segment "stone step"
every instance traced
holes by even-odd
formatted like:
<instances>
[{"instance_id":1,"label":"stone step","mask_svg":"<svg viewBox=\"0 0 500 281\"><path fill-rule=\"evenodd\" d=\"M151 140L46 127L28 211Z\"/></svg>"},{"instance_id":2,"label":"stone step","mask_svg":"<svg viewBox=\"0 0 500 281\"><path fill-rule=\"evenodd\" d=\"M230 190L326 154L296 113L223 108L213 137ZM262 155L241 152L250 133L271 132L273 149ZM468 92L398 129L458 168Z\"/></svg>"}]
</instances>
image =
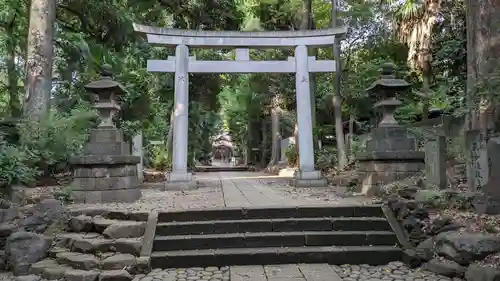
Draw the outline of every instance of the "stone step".
<instances>
[{"instance_id":1,"label":"stone step","mask_svg":"<svg viewBox=\"0 0 500 281\"><path fill-rule=\"evenodd\" d=\"M51 259L46 259L32 265L30 270L31 274L38 275L47 280L63 280L70 281L93 280L132 280L132 275L124 269L102 270L96 268L88 270L76 269L66 265L62 265Z\"/></svg>"},{"instance_id":2,"label":"stone step","mask_svg":"<svg viewBox=\"0 0 500 281\"><path fill-rule=\"evenodd\" d=\"M113 239L107 238L97 233L62 233L58 235L58 240L57 247L70 249L68 251L84 253L101 253L106 252L129 253L138 256L142 245L142 237L136 238L121 238Z\"/></svg>"},{"instance_id":3,"label":"stone step","mask_svg":"<svg viewBox=\"0 0 500 281\"><path fill-rule=\"evenodd\" d=\"M58 252L49 254L51 258L46 259L32 265L31 270L34 274L39 274L38 271L47 267L61 267L67 269L69 268L83 270L111 270L126 269L132 272L141 271L146 271L149 267L149 258L145 257L137 257L131 254L111 253L88 254L64 251L60 251Z\"/></svg>"},{"instance_id":4,"label":"stone step","mask_svg":"<svg viewBox=\"0 0 500 281\"><path fill-rule=\"evenodd\" d=\"M208 249L238 248L265 247L289 247L312 246L365 246L374 245L379 246L383 245L390 246L397 244L397 239L394 233L389 231L300 231L296 232L271 232L249 233L214 234L202 235L159 236L155 237L153 251L170 251L185 250Z\"/></svg>"},{"instance_id":5,"label":"stone step","mask_svg":"<svg viewBox=\"0 0 500 281\"><path fill-rule=\"evenodd\" d=\"M144 230L145 226L145 221L121 220L111 219L105 218L101 216L92 217L84 215L78 215L70 218L69 225L72 232L79 233L86 233L93 232L110 236L113 238L125 238L123 236L136 237L141 236Z\"/></svg>"},{"instance_id":6,"label":"stone step","mask_svg":"<svg viewBox=\"0 0 500 281\"><path fill-rule=\"evenodd\" d=\"M152 268L162 268L162 269L179 267L181 268L199 266L247 265L264 264L318 263L341 264L361 264L380 265L401 259L401 250L393 246L347 246L343 247L321 246L315 247L276 247L254 248L238 248L198 250L174 251L163 251L153 252L151 256L151 264Z\"/></svg>"},{"instance_id":7,"label":"stone step","mask_svg":"<svg viewBox=\"0 0 500 281\"><path fill-rule=\"evenodd\" d=\"M322 217L318 218L292 218L270 219L234 220L216 220L210 221L176 222L158 223L156 227L156 235L160 236L177 235L221 234L226 233L268 232L301 231L330 231L334 230L353 231L392 231L391 227L385 218L377 217L337 217L333 218L327 217Z\"/></svg>"},{"instance_id":8,"label":"stone step","mask_svg":"<svg viewBox=\"0 0 500 281\"><path fill-rule=\"evenodd\" d=\"M142 244L142 238L124 238L114 239L97 238L93 239L75 239L68 245L72 252L89 253L94 253L111 252L133 254L131 255L139 256Z\"/></svg>"},{"instance_id":9,"label":"stone step","mask_svg":"<svg viewBox=\"0 0 500 281\"><path fill-rule=\"evenodd\" d=\"M311 206L285 207L265 207L243 208L232 208L206 209L182 211L170 212L160 212L158 215L158 222L200 221L219 220L235 220L254 219L289 218L303 218L326 217L382 217L384 216L380 205L362 205L338 205L334 206L330 205L322 206L315 205Z\"/></svg>"},{"instance_id":10,"label":"stone step","mask_svg":"<svg viewBox=\"0 0 500 281\"><path fill-rule=\"evenodd\" d=\"M251 169L247 166L230 166L226 167L220 166L198 166L193 169L197 172L235 172L248 171Z\"/></svg>"}]
</instances>

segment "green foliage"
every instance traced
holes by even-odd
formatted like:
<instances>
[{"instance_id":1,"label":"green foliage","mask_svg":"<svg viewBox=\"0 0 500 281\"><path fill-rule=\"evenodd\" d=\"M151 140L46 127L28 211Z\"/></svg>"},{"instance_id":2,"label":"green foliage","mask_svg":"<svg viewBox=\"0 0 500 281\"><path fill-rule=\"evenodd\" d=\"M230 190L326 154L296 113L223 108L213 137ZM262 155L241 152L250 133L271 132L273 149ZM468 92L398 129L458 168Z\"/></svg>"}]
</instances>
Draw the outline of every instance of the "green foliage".
<instances>
[{"instance_id":1,"label":"green foliage","mask_svg":"<svg viewBox=\"0 0 500 281\"><path fill-rule=\"evenodd\" d=\"M163 59L174 53L173 49L151 46L133 32L132 23L200 30L297 30L303 18L303 6L310 3L298 0L176 1L137 0L125 1L63 0L57 2L57 29L54 52L52 101L53 109L50 120L40 127L30 128L26 123L23 129L27 136L23 146L10 144L23 155L18 162L41 171L44 177L67 168L68 157L79 153L92 122L87 109L82 109L77 105L90 101L90 96L82 86L97 77L102 63L111 64L117 80L124 84L127 91L121 98L122 111L119 117L122 130L130 136L139 130L143 131L145 139L158 140L165 139L173 106L173 75L169 73L150 74L145 69L147 59ZM381 1L345 0L340 6L340 23L347 25L349 29L342 43L342 59L344 68L341 87L343 100L342 111L344 120L352 116L373 125L377 113L371 107L380 97L366 94L365 90L379 75L379 66L385 62L392 62L399 67L398 75L414 84L413 92L399 97L405 103L396 113L397 120L405 124L411 124L420 119L426 102L431 107L447 108L453 115L463 115L466 111L466 48L465 9L463 1L441 1L438 21L430 33L433 77L429 96L424 98L418 95L422 82L420 70L411 68L408 48L417 43L404 40L399 35L406 29L407 33L415 28L425 14L425 1ZM232 134L237 149L260 147L270 143L271 134L263 131L262 123L269 119L270 108L280 103L282 137L289 136L293 132L296 120L295 78L293 74L203 75L190 75L189 134L189 165L198 157L211 151L210 137L225 129ZM11 101L23 100L24 60L28 23L28 1L0 0L0 57L4 58L3 65L15 60L14 68L0 67L0 118L15 115L17 105ZM333 134L332 74L318 73L315 77L316 132L319 137ZM331 1L311 0L315 28L325 28L331 25ZM493 74L491 78L479 81L475 98L486 96L497 102L498 75ZM251 51L252 60L284 60L293 55L293 51L265 49ZM233 59L233 51L203 49L190 51L199 59L216 60ZM151 164L159 169L168 168L171 162L165 151L151 150ZM334 151L323 150L316 154L317 166L326 168L336 163ZM317 59L332 59L331 47L317 50ZM351 154L361 149L356 141L350 146ZM451 157L460 157L460 150L456 149L449 153ZM290 155L295 166L296 156ZM265 152L256 158L266 158Z\"/></svg>"},{"instance_id":2,"label":"green foliage","mask_svg":"<svg viewBox=\"0 0 500 281\"><path fill-rule=\"evenodd\" d=\"M337 163L337 152L335 148L324 148L316 152L316 168L323 171L326 171L332 167L335 167Z\"/></svg>"},{"instance_id":3,"label":"green foliage","mask_svg":"<svg viewBox=\"0 0 500 281\"><path fill-rule=\"evenodd\" d=\"M298 159L297 150L295 144L290 144L285 150L285 155L288 160L288 165L291 167L297 167L298 165Z\"/></svg>"},{"instance_id":4,"label":"green foliage","mask_svg":"<svg viewBox=\"0 0 500 281\"><path fill-rule=\"evenodd\" d=\"M153 150L152 154L153 160L151 164L151 168L161 171L171 170L172 159L164 145L153 146Z\"/></svg>"},{"instance_id":5,"label":"green foliage","mask_svg":"<svg viewBox=\"0 0 500 281\"><path fill-rule=\"evenodd\" d=\"M28 166L27 164L31 158L30 152L26 151L11 144L6 143L0 139L0 189L4 189L13 185L19 184L30 185L34 183L39 173L36 168Z\"/></svg>"},{"instance_id":6,"label":"green foliage","mask_svg":"<svg viewBox=\"0 0 500 281\"><path fill-rule=\"evenodd\" d=\"M63 113L52 112L50 118L42 123L22 123L20 128L23 138L21 142L22 148L30 153L29 164L32 167L37 167L45 177L63 171L69 170L69 158L82 153L83 145L87 139L89 129L95 125L97 120L96 114L86 106L82 106L73 108L69 113L61 114Z\"/></svg>"}]
</instances>

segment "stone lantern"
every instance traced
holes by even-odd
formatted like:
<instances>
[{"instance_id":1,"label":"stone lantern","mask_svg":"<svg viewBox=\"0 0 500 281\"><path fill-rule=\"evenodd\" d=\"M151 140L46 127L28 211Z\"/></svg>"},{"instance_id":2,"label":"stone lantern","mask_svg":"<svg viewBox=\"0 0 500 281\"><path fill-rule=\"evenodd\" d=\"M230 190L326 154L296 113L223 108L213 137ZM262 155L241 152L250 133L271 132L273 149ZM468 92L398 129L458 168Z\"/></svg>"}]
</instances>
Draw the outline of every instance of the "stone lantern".
<instances>
[{"instance_id":1,"label":"stone lantern","mask_svg":"<svg viewBox=\"0 0 500 281\"><path fill-rule=\"evenodd\" d=\"M369 196L376 195L379 186L383 185L409 177L414 176L424 169L424 152L416 151L416 142L414 138L408 135L406 128L400 125L394 117L394 111L403 103L395 97L397 93L407 91L411 86L406 80L395 78L394 71L394 66L391 64L383 64L381 71L381 77L370 86L367 91L382 98L373 107L381 111L382 117L376 129L371 132L371 138L366 144L366 151L355 156L359 164L358 171L362 177L362 193Z\"/></svg>"},{"instance_id":2,"label":"stone lantern","mask_svg":"<svg viewBox=\"0 0 500 281\"><path fill-rule=\"evenodd\" d=\"M94 105L99 114L100 124L90 132L89 142L85 145L83 155L72 157L70 161L74 170L74 179L72 185L72 190L74 202L83 203L128 202L132 202L140 198L142 194L139 188L139 181L137 171L137 165L140 161L140 157L130 155L130 146L124 141L123 132L115 127L113 120L114 115L121 109L118 103L118 96L126 92L123 86L119 82L114 81L110 65L103 65L100 79L84 86L88 91L96 95L98 99Z\"/></svg>"},{"instance_id":3,"label":"stone lantern","mask_svg":"<svg viewBox=\"0 0 500 281\"><path fill-rule=\"evenodd\" d=\"M85 88L92 93L96 94L98 97L98 101L93 105L98 111L101 122L98 126L98 128L116 128L113 122L113 117L120 109L118 102L118 96L126 92L124 88L120 83L113 80L113 76L110 65L105 64L102 68L101 75L100 79L92 82L86 85Z\"/></svg>"}]
</instances>

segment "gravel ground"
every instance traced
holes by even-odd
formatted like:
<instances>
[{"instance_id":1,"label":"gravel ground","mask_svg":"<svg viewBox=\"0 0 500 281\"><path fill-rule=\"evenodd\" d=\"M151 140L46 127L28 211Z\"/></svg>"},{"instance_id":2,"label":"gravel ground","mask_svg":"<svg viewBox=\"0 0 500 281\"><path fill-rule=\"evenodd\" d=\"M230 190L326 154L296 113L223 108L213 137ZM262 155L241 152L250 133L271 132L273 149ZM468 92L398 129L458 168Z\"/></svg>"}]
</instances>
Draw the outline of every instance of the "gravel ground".
<instances>
[{"instance_id":1,"label":"gravel ground","mask_svg":"<svg viewBox=\"0 0 500 281\"><path fill-rule=\"evenodd\" d=\"M118 210L125 211L143 211L148 212L156 210L170 211L186 209L194 209L211 208L224 207L224 201L221 187L204 187L196 190L178 191L162 191L154 189L142 190L143 194L141 199L133 203L116 203L94 204L72 204L68 207L77 209L86 208L91 209L93 208Z\"/></svg>"},{"instance_id":2,"label":"gravel ground","mask_svg":"<svg viewBox=\"0 0 500 281\"><path fill-rule=\"evenodd\" d=\"M266 181L260 180L276 189L287 194L292 198L300 198L315 202L321 201L325 204L326 203L343 203L347 204L352 203L369 203L374 200L371 198L360 196L348 196L347 188L332 187L310 188L303 187L297 188L293 187L283 184L279 184L279 181L266 180Z\"/></svg>"},{"instance_id":3,"label":"gravel ground","mask_svg":"<svg viewBox=\"0 0 500 281\"><path fill-rule=\"evenodd\" d=\"M357 265L350 265L332 266L335 272L337 272L343 281L461 281L464 279L456 278L451 278L440 276L430 272L418 269L410 269L400 262L394 262L387 265L381 266Z\"/></svg>"}]
</instances>

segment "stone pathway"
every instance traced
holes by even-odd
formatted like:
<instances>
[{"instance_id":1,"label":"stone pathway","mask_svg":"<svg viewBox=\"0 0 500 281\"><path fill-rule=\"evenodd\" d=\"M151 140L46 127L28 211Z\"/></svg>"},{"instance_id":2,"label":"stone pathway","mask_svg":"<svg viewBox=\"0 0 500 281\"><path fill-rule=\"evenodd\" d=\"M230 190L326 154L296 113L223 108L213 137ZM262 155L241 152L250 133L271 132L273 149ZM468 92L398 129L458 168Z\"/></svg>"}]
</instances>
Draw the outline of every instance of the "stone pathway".
<instances>
[{"instance_id":1,"label":"stone pathway","mask_svg":"<svg viewBox=\"0 0 500 281\"><path fill-rule=\"evenodd\" d=\"M206 186L195 190L177 191L164 191L159 188L143 189L143 198L133 203L82 204L72 204L70 208L103 208L117 210L140 211L180 210L191 209L250 206L291 206L300 205L352 203L369 202L370 199L358 197L354 198L344 198L332 188L293 188L287 185L287 180L276 176L257 172L221 172L217 173L199 173L194 176L196 180L203 182Z\"/></svg>"}]
</instances>

